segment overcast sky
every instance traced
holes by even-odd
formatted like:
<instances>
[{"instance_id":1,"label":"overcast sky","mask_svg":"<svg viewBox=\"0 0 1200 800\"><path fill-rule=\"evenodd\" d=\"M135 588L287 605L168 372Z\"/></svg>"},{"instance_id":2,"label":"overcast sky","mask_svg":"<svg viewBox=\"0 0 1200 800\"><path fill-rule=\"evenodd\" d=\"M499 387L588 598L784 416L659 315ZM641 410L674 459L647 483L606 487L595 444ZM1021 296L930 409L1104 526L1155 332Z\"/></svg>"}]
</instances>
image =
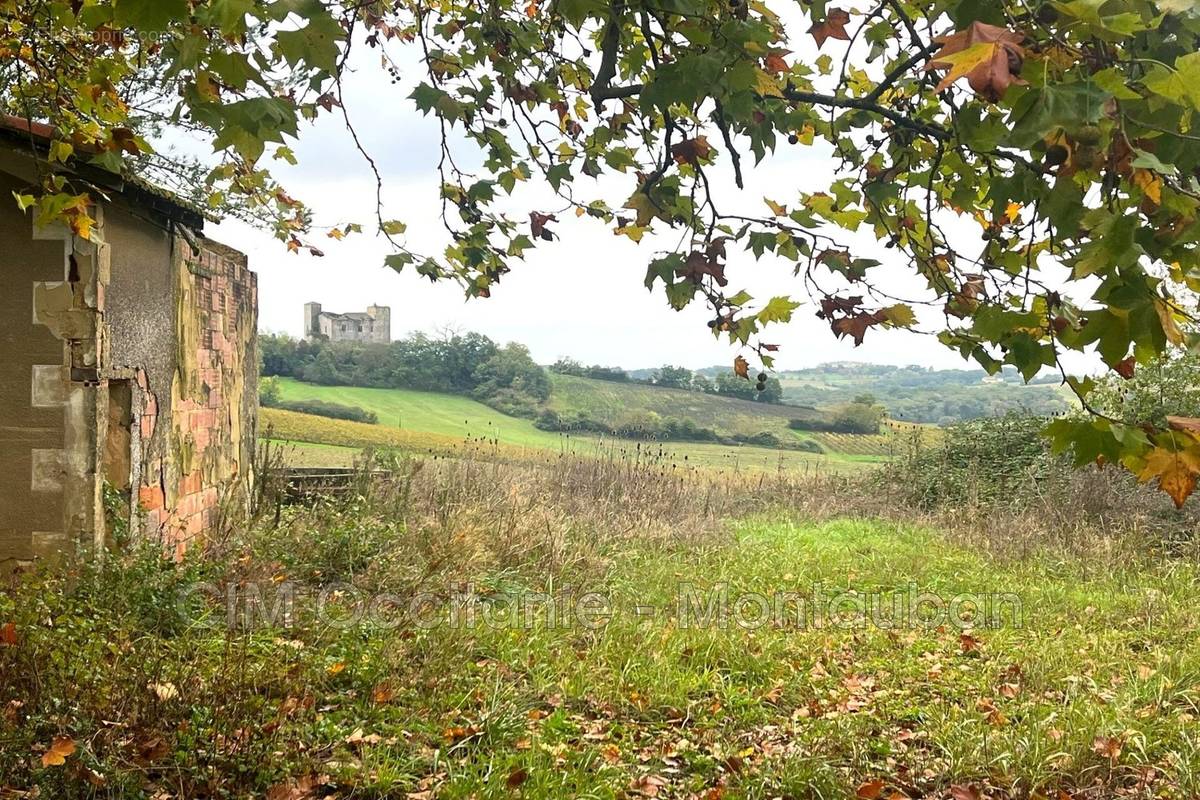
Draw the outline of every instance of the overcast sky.
<instances>
[{"instance_id":1,"label":"overcast sky","mask_svg":"<svg viewBox=\"0 0 1200 800\"><path fill-rule=\"evenodd\" d=\"M594 219L576 219L572 213L551 227L561 239L552 244L541 243L500 282L489 299L466 301L456 284L434 285L413 273L398 274L381 266L388 249L384 241L366 234L337 242L319 234L315 243L327 253L325 258L291 254L269 235L230 221L210 227L208 234L247 253L260 281L260 330L302 335L302 304L312 300L335 312L358 311L373 303L392 307L393 336L448 327L478 331L500 342L522 341L542 364L566 355L584 362L638 368L670 363L694 367L731 363L739 350L712 337L704 322L710 317L702 303L678 314L668 307L661 287L651 294L643 287L646 265L658 251L673 246L679 234L634 243ZM438 217L438 128L434 119L422 117L407 98L414 81L390 85L380 70L371 68L347 76L347 108L366 147L381 168L386 186L387 216L407 222L409 247L423 253L440 254L448 239ZM276 172L291 193L314 208L317 224L332 225L357 220L370 229L374 218L374 180L368 164L355 149L338 116L324 114L293 146L300 163L296 168L276 161ZM793 369L839 360L949 368L972 367L929 335L902 331L871 331L862 347L835 338L806 302L789 325L775 325L763 339L780 345L776 369ZM799 192L826 189L835 166L828 148L782 145L780 151L757 168L748 167L746 189L740 193L724 173L722 208L764 213L763 196L791 206ZM731 252L727 272L734 284L764 301L780 293L801 298L804 289L786 265ZM889 291L914 295L919 287L907 268L868 234L841 238L852 245L856 256L877 258L888 265L878 269ZM632 177L620 176L621 180L600 184L611 207L620 207L634 186ZM549 191L530 186L514 207L532 208ZM919 310L926 331L935 330L941 314ZM455 155L470 165L471 149L465 145ZM542 211L561 205L546 195Z\"/></svg>"}]
</instances>

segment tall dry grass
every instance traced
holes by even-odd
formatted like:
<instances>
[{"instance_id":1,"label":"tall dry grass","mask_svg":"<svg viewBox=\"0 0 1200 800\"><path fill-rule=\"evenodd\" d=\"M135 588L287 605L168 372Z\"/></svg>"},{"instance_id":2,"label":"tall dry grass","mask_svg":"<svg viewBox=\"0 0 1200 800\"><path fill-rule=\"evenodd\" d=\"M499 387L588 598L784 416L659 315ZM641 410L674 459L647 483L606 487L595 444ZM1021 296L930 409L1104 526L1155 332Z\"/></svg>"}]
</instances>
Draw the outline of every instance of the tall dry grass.
<instances>
[{"instance_id":1,"label":"tall dry grass","mask_svg":"<svg viewBox=\"0 0 1200 800\"><path fill-rule=\"evenodd\" d=\"M682 467L652 453L614 454L598 457L561 456L529 462L480 458L422 459L375 455L345 493L311 499L274 519L269 509L250 525L251 536L235 534L216 544L216 549L286 553L285 563L272 564L295 578L321 584L343 581L394 592L435 590L467 581L515 581L539 587L598 575L630 548L695 549L732 542L738 520L749 518L815 522L842 516L934 527L950 538L1000 557L1017 559L1050 550L1095 566L1166 557L1200 558L1200 518L1193 509L1178 513L1164 497L1110 470L1065 471L1053 481L1031 478L1020 497L1006 496L1002 502L976 500L985 493L968 492L967 499L938 505L914 502L911 476L902 469L872 471L853 476L819 471L762 473ZM263 564L262 558L242 558L245 563ZM239 563L239 556L229 555L226 563Z\"/></svg>"}]
</instances>

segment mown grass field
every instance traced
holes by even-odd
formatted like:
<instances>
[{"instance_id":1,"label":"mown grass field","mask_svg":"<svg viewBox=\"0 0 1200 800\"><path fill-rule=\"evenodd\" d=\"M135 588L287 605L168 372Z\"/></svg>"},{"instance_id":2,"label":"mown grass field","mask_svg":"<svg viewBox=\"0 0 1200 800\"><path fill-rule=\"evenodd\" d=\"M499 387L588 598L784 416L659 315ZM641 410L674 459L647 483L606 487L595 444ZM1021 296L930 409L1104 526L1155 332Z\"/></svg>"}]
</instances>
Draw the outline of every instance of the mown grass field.
<instances>
[{"instance_id":1,"label":"mown grass field","mask_svg":"<svg viewBox=\"0 0 1200 800\"><path fill-rule=\"evenodd\" d=\"M289 379L279 379L281 398L287 401L318 400L356 406L378 414L379 424L372 431L353 423L297 417L283 411L264 409L263 430L274 424L273 438L332 445L394 447L414 452L451 453L465 442L486 443L509 449L510 456L519 452L584 452L612 448L631 451L652 451L668 461L686 465L738 469L807 469L823 465L842 469L873 462L900 449L907 431L873 436L838 434L801 434L786 428L796 409L639 385L626 385L556 375L551 407L558 401L577 409L584 403L596 419L603 419L600 409L622 407L644 411L662 410L706 425L729 413L726 433L771 431L785 439L813 438L827 451L822 454L758 447L686 442L650 443L608 439L603 445L597 436L540 431L530 420L510 417L472 399L454 395L394 389L320 386ZM695 407L712 416L696 418L690 411Z\"/></svg>"},{"instance_id":2,"label":"mown grass field","mask_svg":"<svg viewBox=\"0 0 1200 800\"><path fill-rule=\"evenodd\" d=\"M802 522L760 513L716 529L686 515L694 496L665 492L625 472L579 485L569 470L532 485L510 482L493 467L464 467L392 499L299 510L183 568L137 555L73 577L35 579L0 599L0 714L0 796L45 796L467 799L471 798L761 800L772 798L935 798L939 800L1190 798L1200 795L1200 625L1194 602L1200 579L1196 564L1030 554L1020 559L994 557L933 530L886 522ZM224 586L260 586L269 613L280 585L296 590L288 615L254 615L251 627L228 626ZM811 614L762 612L789 596L814 599ZM926 617L897 612L895 600L926 596ZM468 584L473 601L455 600L451 588ZM208 589L171 603L198 580ZM661 525L626 525L650 513Z\"/></svg>"},{"instance_id":3,"label":"mown grass field","mask_svg":"<svg viewBox=\"0 0 1200 800\"><path fill-rule=\"evenodd\" d=\"M260 409L260 435L283 446L283 457L293 466L350 466L363 448L390 449L416 455L510 461L546 462L566 455L626 459L679 471L698 469L737 472L855 471L876 462L873 457L809 453L749 446L727 446L705 443L658 443L536 432L550 438L538 445L522 445L502 436L492 439L481 437L466 438L332 419L277 409Z\"/></svg>"}]
</instances>

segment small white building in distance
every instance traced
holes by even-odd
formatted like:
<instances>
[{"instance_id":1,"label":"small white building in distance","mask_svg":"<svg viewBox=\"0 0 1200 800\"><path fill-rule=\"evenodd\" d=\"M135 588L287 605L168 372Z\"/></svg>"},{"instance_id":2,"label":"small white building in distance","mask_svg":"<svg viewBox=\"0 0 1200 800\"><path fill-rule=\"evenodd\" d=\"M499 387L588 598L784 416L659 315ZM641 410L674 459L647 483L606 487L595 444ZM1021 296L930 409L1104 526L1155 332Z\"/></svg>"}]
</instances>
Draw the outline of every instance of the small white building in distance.
<instances>
[{"instance_id":1,"label":"small white building in distance","mask_svg":"<svg viewBox=\"0 0 1200 800\"><path fill-rule=\"evenodd\" d=\"M367 308L365 313L359 312L342 314L323 311L320 303L311 302L304 305L305 339L324 338L334 342L346 341L368 343L387 344L391 342L390 307L372 305Z\"/></svg>"}]
</instances>

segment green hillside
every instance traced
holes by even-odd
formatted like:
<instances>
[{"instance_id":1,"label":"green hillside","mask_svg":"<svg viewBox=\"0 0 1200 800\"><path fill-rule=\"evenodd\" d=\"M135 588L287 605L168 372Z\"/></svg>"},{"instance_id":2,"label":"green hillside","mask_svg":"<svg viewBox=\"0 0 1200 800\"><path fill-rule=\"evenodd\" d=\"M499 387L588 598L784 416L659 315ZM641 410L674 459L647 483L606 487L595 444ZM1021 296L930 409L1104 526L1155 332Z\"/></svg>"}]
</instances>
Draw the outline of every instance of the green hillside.
<instances>
[{"instance_id":1,"label":"green hillside","mask_svg":"<svg viewBox=\"0 0 1200 800\"><path fill-rule=\"evenodd\" d=\"M689 419L697 425L727 436L741 435L748 436L764 432L774 433L781 439L794 439L797 435L787 427L790 419L820 419L825 415L814 407L786 406L642 384L607 381L551 373L552 393L548 407L565 417L581 415L614 427L640 416L653 414L665 419Z\"/></svg>"},{"instance_id":2,"label":"green hillside","mask_svg":"<svg viewBox=\"0 0 1200 800\"><path fill-rule=\"evenodd\" d=\"M863 394L874 395L888 410L892 418L909 422L945 425L976 418L1002 415L1010 411L1021 411L1047 416L1063 412L1072 407L1071 397L1056 375L1040 376L1027 385L1016 371L1009 367L992 377L982 370L953 369L939 370L914 365L906 367L846 362L825 364L812 368L778 373L785 402L826 407L848 402Z\"/></svg>"},{"instance_id":3,"label":"green hillside","mask_svg":"<svg viewBox=\"0 0 1200 800\"><path fill-rule=\"evenodd\" d=\"M829 450L825 455L761 447L695 442L658 443L608 439L605 445L596 437L539 430L530 420L506 416L483 404L461 396L412 390L322 386L280 377L278 383L283 401L318 400L356 406L378 414L380 425L372 426L267 410L264 420L286 421L286 427L271 434L281 440L352 446L384 445L421 450L427 440L412 434L427 434L440 443L486 440L507 448L560 452L566 449L581 453L594 452L601 447L623 451L651 453L667 462L682 465L745 469L790 469L870 463L888 451L869 441L887 437L859 437L861 446ZM619 388L633 390L626 399L629 404L640 398L658 401L657 393L684 394L650 387L627 385ZM795 438L799 435L786 429L786 415L764 415L763 420L776 425L783 419L781 430ZM741 402L697 394L697 399L716 402L717 409ZM759 404L743 403L757 410ZM388 435L389 430L405 435Z\"/></svg>"}]
</instances>

